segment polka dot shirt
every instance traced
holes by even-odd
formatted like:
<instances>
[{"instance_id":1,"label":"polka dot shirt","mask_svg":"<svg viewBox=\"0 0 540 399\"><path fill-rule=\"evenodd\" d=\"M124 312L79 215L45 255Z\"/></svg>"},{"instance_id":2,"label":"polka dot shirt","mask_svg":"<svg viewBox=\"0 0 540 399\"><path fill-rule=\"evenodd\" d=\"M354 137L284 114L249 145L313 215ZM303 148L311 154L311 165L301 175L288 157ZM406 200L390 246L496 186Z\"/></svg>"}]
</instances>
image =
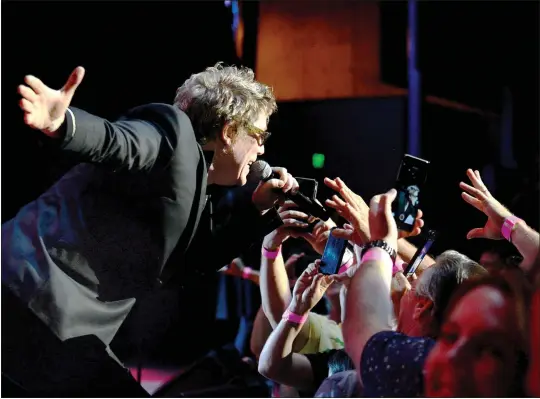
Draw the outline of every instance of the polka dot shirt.
<instances>
[{"instance_id":1,"label":"polka dot shirt","mask_svg":"<svg viewBox=\"0 0 540 399\"><path fill-rule=\"evenodd\" d=\"M365 397L423 397L423 366L426 358L435 343L434 339L421 337L412 337L392 331L382 331L372 336L365 345L361 358L361 375L364 386L363 393Z\"/></svg>"}]
</instances>

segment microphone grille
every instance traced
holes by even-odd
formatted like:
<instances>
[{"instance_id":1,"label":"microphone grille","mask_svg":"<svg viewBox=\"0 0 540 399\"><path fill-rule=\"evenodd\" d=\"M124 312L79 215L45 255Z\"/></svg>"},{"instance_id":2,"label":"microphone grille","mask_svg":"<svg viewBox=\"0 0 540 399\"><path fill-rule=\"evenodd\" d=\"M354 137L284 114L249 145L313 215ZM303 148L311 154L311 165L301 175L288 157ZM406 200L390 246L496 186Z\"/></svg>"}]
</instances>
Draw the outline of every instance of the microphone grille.
<instances>
[{"instance_id":1,"label":"microphone grille","mask_svg":"<svg viewBox=\"0 0 540 399\"><path fill-rule=\"evenodd\" d=\"M248 182L252 183L259 182L259 181L268 178L272 174L272 170L270 166L267 162L262 160L258 160L253 163L250 168L250 171L247 177Z\"/></svg>"}]
</instances>

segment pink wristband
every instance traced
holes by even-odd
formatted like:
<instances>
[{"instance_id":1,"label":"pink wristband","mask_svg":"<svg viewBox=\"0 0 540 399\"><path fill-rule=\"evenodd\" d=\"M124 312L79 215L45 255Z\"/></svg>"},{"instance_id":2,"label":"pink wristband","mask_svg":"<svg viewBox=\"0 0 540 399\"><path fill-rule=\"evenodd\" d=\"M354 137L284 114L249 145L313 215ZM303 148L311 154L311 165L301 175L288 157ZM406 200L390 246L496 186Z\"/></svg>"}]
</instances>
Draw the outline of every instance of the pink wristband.
<instances>
[{"instance_id":1,"label":"pink wristband","mask_svg":"<svg viewBox=\"0 0 540 399\"><path fill-rule=\"evenodd\" d=\"M389 254L385 250L378 248L371 248L366 251L362 257L361 262L362 264L368 261L381 261L386 264L389 269L393 269L393 263L391 258Z\"/></svg>"},{"instance_id":2,"label":"pink wristband","mask_svg":"<svg viewBox=\"0 0 540 399\"><path fill-rule=\"evenodd\" d=\"M245 279L249 279L249 278L252 274L252 268L248 267L244 267L242 271L242 278Z\"/></svg>"},{"instance_id":3,"label":"pink wristband","mask_svg":"<svg viewBox=\"0 0 540 399\"><path fill-rule=\"evenodd\" d=\"M505 239L511 242L511 235L515 227L515 226L518 222L522 222L522 219L519 218L514 215L511 215L504 220L501 230L501 233Z\"/></svg>"},{"instance_id":4,"label":"pink wristband","mask_svg":"<svg viewBox=\"0 0 540 399\"><path fill-rule=\"evenodd\" d=\"M279 255L281 252L281 246L279 246L277 250L273 251L267 250L266 248L262 247L262 255L268 259L276 259Z\"/></svg>"},{"instance_id":5,"label":"pink wristband","mask_svg":"<svg viewBox=\"0 0 540 399\"><path fill-rule=\"evenodd\" d=\"M404 261L399 258L397 258L395 263L394 263L392 271L392 275L394 275L398 272L399 272L403 271L403 267Z\"/></svg>"},{"instance_id":6,"label":"pink wristband","mask_svg":"<svg viewBox=\"0 0 540 399\"><path fill-rule=\"evenodd\" d=\"M308 314L301 316L291 312L287 309L284 313L282 317L282 319L287 320L285 321L293 322L299 324L304 324L308 317Z\"/></svg>"},{"instance_id":7,"label":"pink wristband","mask_svg":"<svg viewBox=\"0 0 540 399\"><path fill-rule=\"evenodd\" d=\"M339 274L346 272L353 264L354 262L354 257L351 257L346 263L342 264L342 265L339 270L338 273Z\"/></svg>"}]
</instances>

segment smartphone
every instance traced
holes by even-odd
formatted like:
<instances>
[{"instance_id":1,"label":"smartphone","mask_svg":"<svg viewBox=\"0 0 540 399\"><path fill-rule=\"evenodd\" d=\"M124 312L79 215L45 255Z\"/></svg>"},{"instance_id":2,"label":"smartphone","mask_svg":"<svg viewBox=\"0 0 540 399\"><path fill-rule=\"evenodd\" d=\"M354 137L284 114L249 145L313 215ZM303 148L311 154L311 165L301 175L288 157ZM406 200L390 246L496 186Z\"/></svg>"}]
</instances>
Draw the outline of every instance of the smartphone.
<instances>
[{"instance_id":1,"label":"smartphone","mask_svg":"<svg viewBox=\"0 0 540 399\"><path fill-rule=\"evenodd\" d=\"M427 239L423 246L416 251L413 257L408 264L404 270L403 273L406 277L411 276L416 270L421 263L424 258L427 254L437 236L437 232L434 230L429 230L427 234Z\"/></svg>"},{"instance_id":2,"label":"smartphone","mask_svg":"<svg viewBox=\"0 0 540 399\"><path fill-rule=\"evenodd\" d=\"M397 196L392 205L392 210L398 229L409 232L413 230L414 225L417 213L421 203L421 192L426 181L429 162L405 153L399 170L396 184Z\"/></svg>"},{"instance_id":3,"label":"smartphone","mask_svg":"<svg viewBox=\"0 0 540 399\"><path fill-rule=\"evenodd\" d=\"M327 242L325 248L321 261L319 271L324 274L328 275L337 274L340 268L342 263L343 257L347 248L348 240L334 237L332 233L335 227L331 229L329 237Z\"/></svg>"},{"instance_id":4,"label":"smartphone","mask_svg":"<svg viewBox=\"0 0 540 399\"><path fill-rule=\"evenodd\" d=\"M317 197L318 188L318 184L317 180L309 178L307 178L297 177L296 179L299 185L299 191L307 197L313 200Z\"/></svg>"}]
</instances>

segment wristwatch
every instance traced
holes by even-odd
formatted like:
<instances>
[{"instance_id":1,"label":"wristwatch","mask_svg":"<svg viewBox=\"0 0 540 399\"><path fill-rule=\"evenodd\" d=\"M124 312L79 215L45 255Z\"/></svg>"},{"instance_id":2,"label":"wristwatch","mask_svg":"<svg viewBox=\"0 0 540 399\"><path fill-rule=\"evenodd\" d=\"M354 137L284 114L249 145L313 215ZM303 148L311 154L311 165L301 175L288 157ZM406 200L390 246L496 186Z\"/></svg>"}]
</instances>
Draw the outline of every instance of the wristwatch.
<instances>
[{"instance_id":1,"label":"wristwatch","mask_svg":"<svg viewBox=\"0 0 540 399\"><path fill-rule=\"evenodd\" d=\"M376 240L370 242L365 245L364 246L362 250L361 256L362 258L364 254L368 249L375 248L380 248L387 252L390 256L392 260L392 263L395 264L397 256L397 254L396 250L389 245L386 241L382 240Z\"/></svg>"}]
</instances>

